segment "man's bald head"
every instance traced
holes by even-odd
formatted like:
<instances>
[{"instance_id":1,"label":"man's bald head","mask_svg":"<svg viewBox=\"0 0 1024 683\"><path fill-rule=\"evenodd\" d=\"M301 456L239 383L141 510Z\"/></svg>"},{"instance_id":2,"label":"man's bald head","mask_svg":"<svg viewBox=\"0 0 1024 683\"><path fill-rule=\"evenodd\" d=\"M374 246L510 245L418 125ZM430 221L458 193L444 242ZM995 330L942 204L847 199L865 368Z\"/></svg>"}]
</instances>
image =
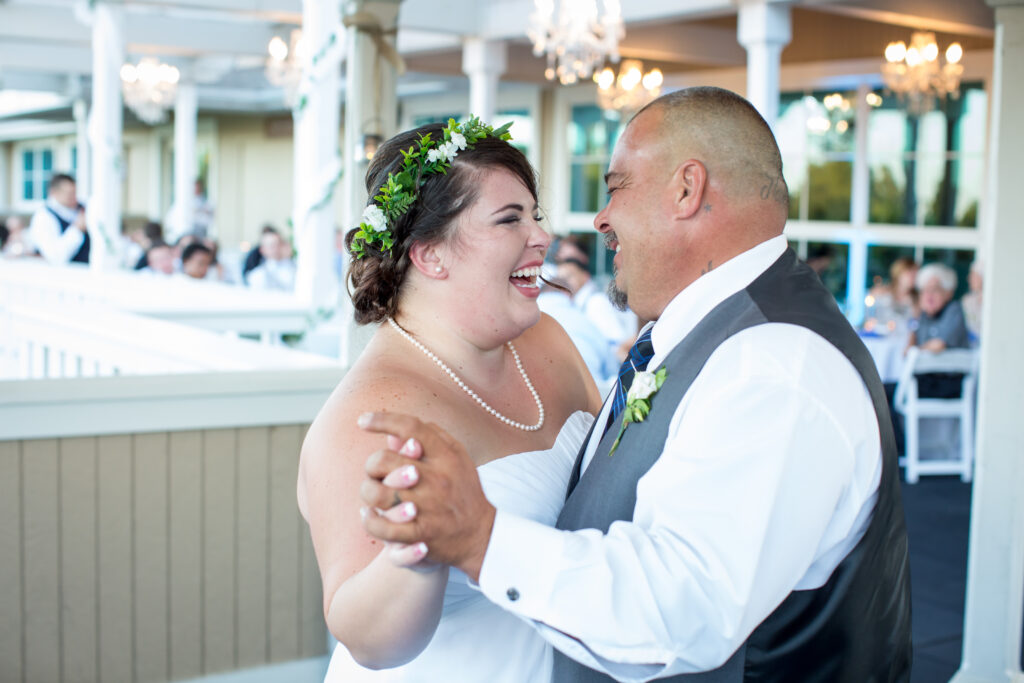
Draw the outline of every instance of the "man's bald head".
<instances>
[{"instance_id":1,"label":"man's bald head","mask_svg":"<svg viewBox=\"0 0 1024 683\"><path fill-rule=\"evenodd\" d=\"M771 129L754 107L745 99L728 90L712 87L694 87L663 95L644 107L633 119L647 114L660 115L659 134L665 140L665 150L673 164L688 158L696 158L707 168L709 181L717 184L729 199L739 202L766 202L774 207L780 219L784 222L789 210L788 190L783 176L781 155Z\"/></svg>"}]
</instances>

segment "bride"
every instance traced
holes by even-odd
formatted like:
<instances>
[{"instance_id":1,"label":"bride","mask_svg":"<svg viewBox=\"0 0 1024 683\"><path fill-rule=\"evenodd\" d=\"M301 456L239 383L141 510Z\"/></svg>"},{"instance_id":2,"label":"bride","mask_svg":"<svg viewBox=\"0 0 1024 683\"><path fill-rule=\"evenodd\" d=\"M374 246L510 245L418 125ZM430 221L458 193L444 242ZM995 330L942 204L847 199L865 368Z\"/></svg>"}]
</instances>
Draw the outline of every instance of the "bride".
<instances>
[{"instance_id":1,"label":"bride","mask_svg":"<svg viewBox=\"0 0 1024 683\"><path fill-rule=\"evenodd\" d=\"M600 398L582 359L561 327L538 310L539 274L551 237L540 225L535 174L523 154L509 144L506 128L495 130L473 118L465 123L433 124L400 134L385 143L374 157L365 182L372 198L360 227L349 232L349 287L358 323L382 323L363 353L330 397L309 430L300 456L298 506L309 525L322 579L325 617L329 630L339 641L328 671L327 681L545 681L550 679L551 651L530 626L486 600L460 571L441 566L419 571L396 567L388 553L417 553L419 548L385 548L361 529L358 488L368 454L385 447L405 451L407 447L357 428L356 418L366 411L385 410L413 414L448 431L472 453L485 493L494 506L552 525L559 513L576 452L600 406ZM388 512L396 521L416 515L409 503Z\"/></svg>"}]
</instances>

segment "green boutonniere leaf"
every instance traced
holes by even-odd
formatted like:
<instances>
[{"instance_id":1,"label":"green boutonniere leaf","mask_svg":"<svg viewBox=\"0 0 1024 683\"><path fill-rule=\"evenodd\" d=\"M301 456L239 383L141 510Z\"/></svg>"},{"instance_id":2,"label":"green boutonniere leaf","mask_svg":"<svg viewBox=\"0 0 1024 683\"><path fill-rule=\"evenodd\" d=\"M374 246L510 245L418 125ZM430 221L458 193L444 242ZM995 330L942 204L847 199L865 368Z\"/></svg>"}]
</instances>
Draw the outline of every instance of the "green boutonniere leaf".
<instances>
[{"instance_id":1,"label":"green boutonniere leaf","mask_svg":"<svg viewBox=\"0 0 1024 683\"><path fill-rule=\"evenodd\" d=\"M614 454L628 425L633 422L643 422L649 414L651 409L651 402L655 394L664 383L667 376L667 368L660 368L655 373L643 372L635 373L632 384L627 394L626 405L622 412L622 419L618 433L609 452L609 457Z\"/></svg>"}]
</instances>

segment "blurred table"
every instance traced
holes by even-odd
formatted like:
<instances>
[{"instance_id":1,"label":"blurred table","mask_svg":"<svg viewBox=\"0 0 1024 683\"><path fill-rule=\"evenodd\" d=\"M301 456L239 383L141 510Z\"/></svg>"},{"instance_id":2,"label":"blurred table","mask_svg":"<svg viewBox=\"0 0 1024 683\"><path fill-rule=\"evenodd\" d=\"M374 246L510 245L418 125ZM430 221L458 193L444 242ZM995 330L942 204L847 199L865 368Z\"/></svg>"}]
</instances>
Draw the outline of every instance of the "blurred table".
<instances>
[{"instance_id":1,"label":"blurred table","mask_svg":"<svg viewBox=\"0 0 1024 683\"><path fill-rule=\"evenodd\" d=\"M873 359L883 383L890 383L895 384L898 380L903 367L904 353L907 343L906 337L900 334L880 335L876 333L860 331L859 335Z\"/></svg>"}]
</instances>

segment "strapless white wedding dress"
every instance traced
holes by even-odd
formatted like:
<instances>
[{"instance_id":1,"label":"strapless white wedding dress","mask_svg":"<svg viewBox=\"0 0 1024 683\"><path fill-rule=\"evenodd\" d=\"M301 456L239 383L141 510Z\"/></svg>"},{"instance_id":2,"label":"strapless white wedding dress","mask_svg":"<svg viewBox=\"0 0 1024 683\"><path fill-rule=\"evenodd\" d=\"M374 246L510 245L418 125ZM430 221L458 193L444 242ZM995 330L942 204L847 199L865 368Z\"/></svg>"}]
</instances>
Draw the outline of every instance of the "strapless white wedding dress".
<instances>
[{"instance_id":1,"label":"strapless white wedding dress","mask_svg":"<svg viewBox=\"0 0 1024 683\"><path fill-rule=\"evenodd\" d=\"M374 671L361 667L340 643L334 650L324 683L547 683L551 677L552 649L530 625L487 600L479 591L469 586L467 577L462 571L451 569L445 593L441 619L431 642L416 659L400 667ZM561 509L568 480L577 453L594 418L581 410L570 416L561 429L552 448L548 450L515 454L489 462L477 468L485 495L496 508L553 526Z\"/></svg>"}]
</instances>

